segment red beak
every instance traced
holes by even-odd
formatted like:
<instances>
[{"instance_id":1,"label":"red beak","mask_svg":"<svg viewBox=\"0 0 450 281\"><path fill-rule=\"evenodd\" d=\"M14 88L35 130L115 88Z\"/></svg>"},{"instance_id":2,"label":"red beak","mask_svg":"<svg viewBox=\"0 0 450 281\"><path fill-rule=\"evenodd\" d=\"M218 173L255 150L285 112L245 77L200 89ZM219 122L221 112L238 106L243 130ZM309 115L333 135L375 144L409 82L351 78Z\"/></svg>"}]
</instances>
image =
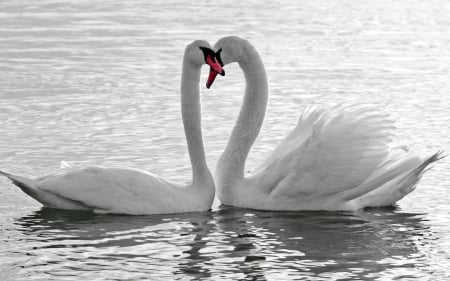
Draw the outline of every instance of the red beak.
<instances>
[{"instance_id":1,"label":"red beak","mask_svg":"<svg viewBox=\"0 0 450 281\"><path fill-rule=\"evenodd\" d=\"M214 70L211 67L210 70L208 78L206 85L207 88L209 89L215 80L215 77L216 79L218 73Z\"/></svg>"},{"instance_id":2,"label":"red beak","mask_svg":"<svg viewBox=\"0 0 450 281\"><path fill-rule=\"evenodd\" d=\"M210 66L210 70L208 78L206 85L207 88L209 89L215 80L215 79L217 76L217 74L221 74L219 75L223 76L225 75L225 71L223 69L221 65L216 58L209 55L208 55L206 59L207 64Z\"/></svg>"}]
</instances>

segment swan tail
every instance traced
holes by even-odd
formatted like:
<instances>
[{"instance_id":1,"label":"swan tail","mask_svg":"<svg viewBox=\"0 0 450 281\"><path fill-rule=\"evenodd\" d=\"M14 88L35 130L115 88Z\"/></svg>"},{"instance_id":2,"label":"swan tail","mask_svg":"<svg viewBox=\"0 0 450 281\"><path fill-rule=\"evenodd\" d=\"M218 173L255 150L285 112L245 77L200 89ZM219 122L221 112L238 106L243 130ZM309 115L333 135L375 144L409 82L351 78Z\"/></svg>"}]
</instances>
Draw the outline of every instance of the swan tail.
<instances>
[{"instance_id":1,"label":"swan tail","mask_svg":"<svg viewBox=\"0 0 450 281\"><path fill-rule=\"evenodd\" d=\"M432 168L431 164L440 160L444 158L445 156L442 151L437 152L431 156L425 159L421 165L414 169L408 174L406 179L402 182L404 183L403 188L401 188L401 190L405 190L406 188L407 192L404 195L393 202L391 203L394 203L415 189L416 186L420 179L422 178L423 174Z\"/></svg>"},{"instance_id":2,"label":"swan tail","mask_svg":"<svg viewBox=\"0 0 450 281\"><path fill-rule=\"evenodd\" d=\"M383 207L392 205L413 191L416 187L423 174L431 168L429 165L445 157L442 155L442 151L439 151L427 158L419 165L388 180L380 185L372 185L376 187L370 192L358 198L354 199L354 201L358 209L369 207Z\"/></svg>"},{"instance_id":3,"label":"swan tail","mask_svg":"<svg viewBox=\"0 0 450 281\"><path fill-rule=\"evenodd\" d=\"M445 153L442 151L437 151L436 153L426 159L418 168L420 168L421 174L421 175L425 172L432 168L431 165L429 168L428 166L433 163L438 161L446 157L446 155L442 155Z\"/></svg>"},{"instance_id":4,"label":"swan tail","mask_svg":"<svg viewBox=\"0 0 450 281\"><path fill-rule=\"evenodd\" d=\"M11 174L0 170L0 174L8 178L13 184L17 186L24 192L30 196L36 199L35 197L38 192L39 194L39 192L36 185L34 181L28 178L21 176Z\"/></svg>"},{"instance_id":5,"label":"swan tail","mask_svg":"<svg viewBox=\"0 0 450 281\"><path fill-rule=\"evenodd\" d=\"M39 188L34 180L21 176L11 174L0 170L0 174L8 178L13 184L17 186L25 193L46 207L53 208L73 210L89 210L92 209L80 202L65 198L41 189Z\"/></svg>"}]
</instances>

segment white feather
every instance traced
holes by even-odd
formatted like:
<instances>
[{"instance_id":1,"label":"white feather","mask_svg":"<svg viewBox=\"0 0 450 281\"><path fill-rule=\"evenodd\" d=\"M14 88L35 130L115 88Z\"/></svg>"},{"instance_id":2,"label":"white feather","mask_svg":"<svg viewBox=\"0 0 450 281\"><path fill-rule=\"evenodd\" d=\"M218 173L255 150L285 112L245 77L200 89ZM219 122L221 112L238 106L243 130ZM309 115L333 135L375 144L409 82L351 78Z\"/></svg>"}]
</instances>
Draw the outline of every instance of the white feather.
<instances>
[{"instance_id":1,"label":"white feather","mask_svg":"<svg viewBox=\"0 0 450 281\"><path fill-rule=\"evenodd\" d=\"M236 124L226 148L218 163L215 178L220 200L225 204L248 208L270 210L352 210L368 207L374 207L391 205L412 191L429 164L440 159L440 152L426 158L422 158L409 153L406 148L391 149L395 127L389 116L376 108L365 105L339 105L332 107L309 107L303 111L296 126L259 167L248 177L244 178L245 159L261 127L267 105L268 93L267 79L264 66L258 53L249 42L238 37L225 37L216 42L215 49L221 49L223 63L238 62L244 72L246 81L246 90L243 104ZM236 152L243 156L237 158Z\"/></svg>"}]
</instances>

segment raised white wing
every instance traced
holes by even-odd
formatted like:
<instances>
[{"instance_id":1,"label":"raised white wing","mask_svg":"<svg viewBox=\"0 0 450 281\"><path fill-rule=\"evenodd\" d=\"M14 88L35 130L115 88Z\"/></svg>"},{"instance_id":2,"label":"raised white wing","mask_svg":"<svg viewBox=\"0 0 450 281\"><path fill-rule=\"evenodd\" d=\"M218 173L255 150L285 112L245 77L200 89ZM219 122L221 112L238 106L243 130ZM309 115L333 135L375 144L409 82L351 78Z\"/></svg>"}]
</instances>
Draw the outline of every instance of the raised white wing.
<instances>
[{"instance_id":1,"label":"raised white wing","mask_svg":"<svg viewBox=\"0 0 450 281\"><path fill-rule=\"evenodd\" d=\"M261 182L270 182L267 186L265 191L273 197L300 197L305 200L335 196L339 193L358 187L383 163L389 153L389 146L392 141L392 133L395 128L392 121L388 119L386 115L373 108L361 105L344 106L340 105L330 108L309 108L302 114L296 127L279 145L267 159L255 172L255 177L261 177Z\"/></svg>"}]
</instances>

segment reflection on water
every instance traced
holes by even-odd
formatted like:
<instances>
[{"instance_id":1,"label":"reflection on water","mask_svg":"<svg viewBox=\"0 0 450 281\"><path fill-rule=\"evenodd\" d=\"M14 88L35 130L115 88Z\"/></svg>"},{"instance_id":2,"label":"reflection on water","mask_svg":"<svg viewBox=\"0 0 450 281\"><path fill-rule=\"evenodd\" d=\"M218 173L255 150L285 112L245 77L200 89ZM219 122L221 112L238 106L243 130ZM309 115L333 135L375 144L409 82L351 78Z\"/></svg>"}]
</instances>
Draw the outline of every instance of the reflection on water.
<instances>
[{"instance_id":1,"label":"reflection on water","mask_svg":"<svg viewBox=\"0 0 450 281\"><path fill-rule=\"evenodd\" d=\"M259 50L267 69L271 94L264 126L250 155L246 169L252 170L295 124L301 112L310 104L332 105L343 102L367 103L383 108L397 120L399 145L406 144L422 156L439 150L450 151L450 103L447 97L450 92L450 3L444 0L421 1L417 0L279 1L258 0L238 1L196 1L129 0L125 1L39 0L20 1L2 0L0 4L0 169L36 177L56 172L62 160L81 165L129 166L148 170L177 181L188 181L191 177L180 111L179 90L181 63L185 45L198 38L213 42L226 35L240 35L250 40ZM448 156L427 172L415 191L399 202L397 209L369 210L358 213L277 213L221 208L216 200L211 213L162 216L102 216L86 213L45 210L4 179L0 177L0 268L2 280L230 280L334 280L365 279L391 280L412 277L435 280L450 280L450 195L448 188L450 161ZM241 102L244 85L241 69L229 64L226 77L217 81L213 90L202 89L202 125L208 166L213 169L230 133ZM206 81L208 69L204 67L201 81Z\"/></svg>"},{"instance_id":2,"label":"reflection on water","mask_svg":"<svg viewBox=\"0 0 450 281\"><path fill-rule=\"evenodd\" d=\"M15 221L17 228L22 232L27 243L32 246L33 251L26 263L26 269L32 271L36 268L39 275L51 270L53 275L60 276L85 276L89 278L102 278L109 281L111 276L121 276L125 277L131 274L136 277L145 277L149 272L155 277L164 276L178 269L189 268L193 265L191 259L195 260L196 250L200 248L205 244L200 238L207 236L212 227L209 222L211 218L210 214L186 214L174 216L105 216L82 212L62 212L48 209L44 209L31 215L20 218ZM97 277L93 272L100 270Z\"/></svg>"},{"instance_id":3,"label":"reflection on water","mask_svg":"<svg viewBox=\"0 0 450 281\"><path fill-rule=\"evenodd\" d=\"M370 279L379 276L418 277L426 275L434 270L427 257L428 243L436 238L424 221L424 215L398 212L391 209L375 209L357 213L299 212L263 212L224 207L214 212L199 214L148 216L107 216L81 212L64 212L46 209L15 219L14 224L19 233L14 239L18 246L13 255L25 254L26 258L9 264L18 269L17 277L33 276L34 280L51 276L66 280L84 277L99 280L131 276L145 278L149 274L156 279L167 277L181 280L185 275L193 278L210 277L240 280L292 280L301 276L310 276L317 280L327 280L331 277Z\"/></svg>"}]
</instances>

